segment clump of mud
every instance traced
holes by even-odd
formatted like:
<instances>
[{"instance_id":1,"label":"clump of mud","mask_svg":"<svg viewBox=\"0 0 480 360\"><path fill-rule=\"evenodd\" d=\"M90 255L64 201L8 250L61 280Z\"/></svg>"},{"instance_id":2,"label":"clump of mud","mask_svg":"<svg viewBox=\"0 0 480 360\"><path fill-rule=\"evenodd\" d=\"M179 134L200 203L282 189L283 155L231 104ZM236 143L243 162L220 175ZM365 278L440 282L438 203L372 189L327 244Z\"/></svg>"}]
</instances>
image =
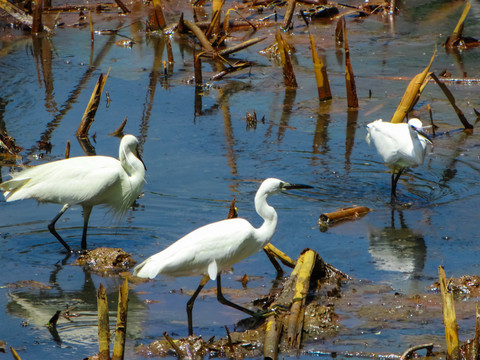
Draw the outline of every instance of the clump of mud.
<instances>
[{"instance_id":1,"label":"clump of mud","mask_svg":"<svg viewBox=\"0 0 480 360\"><path fill-rule=\"evenodd\" d=\"M106 275L117 275L122 272L128 271L136 262L131 256L131 255L120 248L112 248L100 247L81 255L74 264L85 267L89 270Z\"/></svg>"}]
</instances>

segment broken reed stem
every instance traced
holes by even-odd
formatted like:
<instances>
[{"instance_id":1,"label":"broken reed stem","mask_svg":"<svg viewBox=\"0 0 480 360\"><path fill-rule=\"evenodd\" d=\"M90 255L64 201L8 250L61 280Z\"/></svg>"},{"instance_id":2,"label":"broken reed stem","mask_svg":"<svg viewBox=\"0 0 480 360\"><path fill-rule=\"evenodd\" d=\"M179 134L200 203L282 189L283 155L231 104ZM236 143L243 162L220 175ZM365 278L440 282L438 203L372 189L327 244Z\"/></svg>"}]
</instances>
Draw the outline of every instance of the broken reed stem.
<instances>
[{"instance_id":1,"label":"broken reed stem","mask_svg":"<svg viewBox=\"0 0 480 360\"><path fill-rule=\"evenodd\" d=\"M6 0L0 0L0 8L1 8L18 21L29 28L33 28L33 19L31 15L26 14L23 10ZM42 30L48 33L52 33L51 29L44 25L43 24Z\"/></svg>"},{"instance_id":2,"label":"broken reed stem","mask_svg":"<svg viewBox=\"0 0 480 360\"><path fill-rule=\"evenodd\" d=\"M21 360L20 356L18 354L14 348L10 346L10 350L14 359L17 360Z\"/></svg>"},{"instance_id":3,"label":"broken reed stem","mask_svg":"<svg viewBox=\"0 0 480 360\"><path fill-rule=\"evenodd\" d=\"M167 333L168 332L164 332L163 334L165 338L170 345L175 351L178 358L180 359L184 359L188 358L184 351L178 347L178 346L171 338Z\"/></svg>"},{"instance_id":4,"label":"broken reed stem","mask_svg":"<svg viewBox=\"0 0 480 360\"><path fill-rule=\"evenodd\" d=\"M88 14L90 30L91 40L92 44L94 41L94 35L93 26L93 22L91 14L91 11L89 10Z\"/></svg>"},{"instance_id":5,"label":"broken reed stem","mask_svg":"<svg viewBox=\"0 0 480 360\"><path fill-rule=\"evenodd\" d=\"M109 69L106 75L100 74L99 78L92 93L90 100L87 106L79 126L76 133L76 137L87 137L89 129L94 120L95 115L99 105L104 86L108 77L110 69Z\"/></svg>"},{"instance_id":6,"label":"broken reed stem","mask_svg":"<svg viewBox=\"0 0 480 360\"><path fill-rule=\"evenodd\" d=\"M244 49L262 41L266 39L267 38L265 35L264 37L258 38L254 38L241 43L242 44L235 45L221 51L219 53L220 56L226 56Z\"/></svg>"},{"instance_id":7,"label":"broken reed stem","mask_svg":"<svg viewBox=\"0 0 480 360\"><path fill-rule=\"evenodd\" d=\"M277 315L273 314L266 321L264 344L264 360L278 360L278 350L281 332L283 327L282 322L277 320Z\"/></svg>"},{"instance_id":8,"label":"broken reed stem","mask_svg":"<svg viewBox=\"0 0 480 360\"><path fill-rule=\"evenodd\" d=\"M215 51L211 44L203 32L198 26L191 22L187 20L182 21L194 34L204 49L204 50L208 52L215 53Z\"/></svg>"},{"instance_id":9,"label":"broken reed stem","mask_svg":"<svg viewBox=\"0 0 480 360\"><path fill-rule=\"evenodd\" d=\"M201 58L202 53L197 54L199 55L194 55L194 71L195 83L196 87L202 87L203 83L202 72L202 67Z\"/></svg>"},{"instance_id":10,"label":"broken reed stem","mask_svg":"<svg viewBox=\"0 0 480 360\"><path fill-rule=\"evenodd\" d=\"M356 91L356 86L354 76L353 69L351 65L350 54L347 35L346 22L342 17L343 25L344 51L345 53L345 74L347 97L347 104L349 108L358 108L358 99Z\"/></svg>"},{"instance_id":11,"label":"broken reed stem","mask_svg":"<svg viewBox=\"0 0 480 360\"><path fill-rule=\"evenodd\" d=\"M41 32L43 27L42 22L42 20L43 0L34 0L33 2L32 0L33 14L33 19L31 32L32 34L37 35Z\"/></svg>"},{"instance_id":12,"label":"broken reed stem","mask_svg":"<svg viewBox=\"0 0 480 360\"><path fill-rule=\"evenodd\" d=\"M283 24L281 28L285 31L289 30L292 26L292 19L293 17L296 4L296 0L288 0L287 7L284 18L284 20Z\"/></svg>"},{"instance_id":13,"label":"broken reed stem","mask_svg":"<svg viewBox=\"0 0 480 360\"><path fill-rule=\"evenodd\" d=\"M107 296L105 287L101 283L100 285L97 294L98 323L99 354L99 360L110 360L110 347L109 316Z\"/></svg>"},{"instance_id":14,"label":"broken reed stem","mask_svg":"<svg viewBox=\"0 0 480 360\"><path fill-rule=\"evenodd\" d=\"M162 30L166 27L166 23L161 5L161 4L160 0L152 0L153 8L150 12L148 23L149 25L149 29L152 31Z\"/></svg>"},{"instance_id":15,"label":"broken reed stem","mask_svg":"<svg viewBox=\"0 0 480 360\"><path fill-rule=\"evenodd\" d=\"M448 283L445 274L444 268L440 265L438 269L439 275L439 280L441 292L442 300L442 309L444 321L446 341L447 347L447 355L449 360L456 360L460 359L460 352L458 334L458 325L456 321L455 307L452 293L448 291Z\"/></svg>"},{"instance_id":16,"label":"broken reed stem","mask_svg":"<svg viewBox=\"0 0 480 360\"><path fill-rule=\"evenodd\" d=\"M373 211L369 208L364 206L356 206L354 207L348 208L329 213L324 213L319 216L319 224L325 225L344 220L350 219L354 219L367 214L368 212Z\"/></svg>"},{"instance_id":17,"label":"broken reed stem","mask_svg":"<svg viewBox=\"0 0 480 360\"><path fill-rule=\"evenodd\" d=\"M296 78L294 73L293 68L285 41L278 28L275 36L280 54L283 69L284 81L287 88L296 88L297 86Z\"/></svg>"},{"instance_id":18,"label":"broken reed stem","mask_svg":"<svg viewBox=\"0 0 480 360\"><path fill-rule=\"evenodd\" d=\"M265 246L263 250L276 270L277 274L277 278L279 278L283 276L285 272L284 271L276 259L274 255L267 250Z\"/></svg>"},{"instance_id":19,"label":"broken reed stem","mask_svg":"<svg viewBox=\"0 0 480 360\"><path fill-rule=\"evenodd\" d=\"M119 289L119 294L117 314L117 320L112 360L124 360L124 354L127 323L128 297L128 280L125 280L123 284Z\"/></svg>"},{"instance_id":20,"label":"broken reed stem","mask_svg":"<svg viewBox=\"0 0 480 360\"><path fill-rule=\"evenodd\" d=\"M286 266L291 267L289 268L294 268L296 264L297 263L288 256L288 255L281 251L269 242L264 248L264 250L275 256L277 258Z\"/></svg>"},{"instance_id":21,"label":"broken reed stem","mask_svg":"<svg viewBox=\"0 0 480 360\"><path fill-rule=\"evenodd\" d=\"M437 83L446 96L450 103L454 109L458 117L462 123L465 129L473 129L473 127L468 121L461 110L456 104L455 98L446 85L438 79L438 77L433 73L429 73L430 77Z\"/></svg>"},{"instance_id":22,"label":"broken reed stem","mask_svg":"<svg viewBox=\"0 0 480 360\"><path fill-rule=\"evenodd\" d=\"M65 152L65 159L68 159L70 156L70 151L71 145L70 140L67 140L67 142Z\"/></svg>"},{"instance_id":23,"label":"broken reed stem","mask_svg":"<svg viewBox=\"0 0 480 360\"><path fill-rule=\"evenodd\" d=\"M123 134L124 128L126 125L128 118L127 120L127 115L124 120L122 122L120 126L113 132L109 134L110 136L123 137Z\"/></svg>"},{"instance_id":24,"label":"broken reed stem","mask_svg":"<svg viewBox=\"0 0 480 360\"><path fill-rule=\"evenodd\" d=\"M455 48L458 44L458 42L462 39L465 19L470 9L471 5L469 2L467 2L460 18L455 28L452 33L448 38L445 44L446 49L447 48Z\"/></svg>"},{"instance_id":25,"label":"broken reed stem","mask_svg":"<svg viewBox=\"0 0 480 360\"><path fill-rule=\"evenodd\" d=\"M322 58L318 56L313 35L310 33L310 43L312 55L312 59L316 81L319 99L321 101L327 100L332 98L331 92L329 84L328 77Z\"/></svg>"},{"instance_id":26,"label":"broken reed stem","mask_svg":"<svg viewBox=\"0 0 480 360\"><path fill-rule=\"evenodd\" d=\"M392 123L402 123L407 114L411 111L418 100L423 89L422 85L425 83L428 74L431 66L436 55L436 49L431 58L429 65L425 68L423 72L416 75L410 82L391 120Z\"/></svg>"},{"instance_id":27,"label":"broken reed stem","mask_svg":"<svg viewBox=\"0 0 480 360\"><path fill-rule=\"evenodd\" d=\"M120 0L115 0L115 2L122 11L122 13L126 14L130 13L130 11L124 3Z\"/></svg>"},{"instance_id":28,"label":"broken reed stem","mask_svg":"<svg viewBox=\"0 0 480 360\"><path fill-rule=\"evenodd\" d=\"M169 65L170 64L174 64L174 59L172 47L170 37L168 36L165 37L166 43L167 55Z\"/></svg>"},{"instance_id":29,"label":"broken reed stem","mask_svg":"<svg viewBox=\"0 0 480 360\"><path fill-rule=\"evenodd\" d=\"M310 278L316 262L316 253L312 250L308 250L301 255L302 260L297 262L297 266L298 270L295 289L295 292L290 309L290 313L288 317L287 338L290 346L299 349L301 344L302 338L306 300L310 285Z\"/></svg>"}]
</instances>

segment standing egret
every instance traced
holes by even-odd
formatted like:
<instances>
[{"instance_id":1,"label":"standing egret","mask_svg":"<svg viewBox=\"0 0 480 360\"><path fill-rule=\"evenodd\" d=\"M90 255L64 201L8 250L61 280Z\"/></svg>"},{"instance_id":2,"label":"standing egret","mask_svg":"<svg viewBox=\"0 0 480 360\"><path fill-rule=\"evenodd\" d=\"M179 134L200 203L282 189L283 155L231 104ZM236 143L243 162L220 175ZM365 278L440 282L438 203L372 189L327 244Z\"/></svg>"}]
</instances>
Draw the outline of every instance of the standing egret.
<instances>
[{"instance_id":1,"label":"standing egret","mask_svg":"<svg viewBox=\"0 0 480 360\"><path fill-rule=\"evenodd\" d=\"M0 190L3 190L7 202L32 198L40 202L46 202L62 204L62 209L54 218L48 226L49 230L68 251L72 252L70 247L55 230L55 223L71 205L81 205L83 209L84 225L81 246L84 251L88 245L86 241L88 222L93 206L103 204L111 208L115 215L120 216L125 213L139 195L145 182L145 166L138 152L138 139L132 135L125 135L120 142L119 151L119 160L106 156L87 156L75 157L56 161L28 168L13 175L13 178L0 184Z\"/></svg>"},{"instance_id":2,"label":"standing egret","mask_svg":"<svg viewBox=\"0 0 480 360\"><path fill-rule=\"evenodd\" d=\"M264 220L263 226L255 229L247 220L240 218L228 219L206 225L195 230L181 238L164 250L150 257L135 267L133 273L139 277L152 279L159 274L170 276L188 276L203 275L200 284L188 302L186 307L188 320L188 329L189 335L193 335L192 315L193 305L196 298L209 279L217 281L217 300L221 303L235 308L252 316L255 312L235 304L224 298L221 289L221 271L229 268L236 263L262 250L266 244L270 242L277 224L277 214L274 208L268 205L267 197L282 190L305 188L311 188L311 186L305 185L290 184L274 178L270 178L263 181L255 196L255 208L257 212Z\"/></svg>"},{"instance_id":3,"label":"standing egret","mask_svg":"<svg viewBox=\"0 0 480 360\"><path fill-rule=\"evenodd\" d=\"M367 125L367 132L366 140L369 145L373 142L377 151L380 155L387 166L391 167L391 195L392 203L396 198L396 189L397 183L402 173L406 168L420 166L424 161L427 144L433 144L426 134L422 132L422 122L416 118L412 118L406 123L398 123L384 122L380 119L373 122Z\"/></svg>"}]
</instances>

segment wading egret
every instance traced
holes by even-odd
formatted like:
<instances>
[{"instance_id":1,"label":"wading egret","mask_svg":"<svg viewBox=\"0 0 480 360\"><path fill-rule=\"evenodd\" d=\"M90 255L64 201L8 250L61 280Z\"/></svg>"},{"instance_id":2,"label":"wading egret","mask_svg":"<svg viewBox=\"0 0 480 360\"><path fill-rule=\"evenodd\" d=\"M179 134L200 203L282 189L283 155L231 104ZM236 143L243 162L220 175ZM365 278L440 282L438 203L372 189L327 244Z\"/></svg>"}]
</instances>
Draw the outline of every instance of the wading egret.
<instances>
[{"instance_id":1,"label":"wading egret","mask_svg":"<svg viewBox=\"0 0 480 360\"><path fill-rule=\"evenodd\" d=\"M26 169L13 175L13 178L0 184L0 190L3 190L7 202L31 198L41 202L57 203L63 205L61 210L54 218L48 226L49 230L68 251L72 252L70 247L55 230L55 223L71 205L81 205L83 209L84 225L81 246L84 251L87 245L86 241L88 222L93 206L103 204L110 208L118 218L125 213L139 195L145 182L145 166L138 152L138 139L132 135L125 135L120 142L119 151L119 160L106 156L84 156L65 159L43 164Z\"/></svg>"},{"instance_id":2,"label":"wading egret","mask_svg":"<svg viewBox=\"0 0 480 360\"><path fill-rule=\"evenodd\" d=\"M426 134L422 132L422 122L416 118L412 118L406 123L398 123L384 122L380 119L373 122L367 125L367 132L366 140L369 145L373 142L374 146L386 165L391 168L391 198L393 202L396 198L396 189L397 183L402 173L406 168L419 166L423 164L426 152L427 145L432 143Z\"/></svg>"},{"instance_id":3,"label":"wading egret","mask_svg":"<svg viewBox=\"0 0 480 360\"><path fill-rule=\"evenodd\" d=\"M282 190L305 188L311 188L311 186L305 185L290 184L274 178L270 178L263 181L255 196L255 210L265 220L261 227L255 229L247 220L240 218L228 219L206 225L195 230L186 235L162 251L150 257L135 267L133 273L139 277L152 279L159 274L170 276L186 276L203 275L200 284L186 306L188 322L188 329L189 335L193 335L192 314L194 301L209 279L217 281L217 298L220 303L233 307L252 316L255 312L235 304L224 298L221 289L221 271L229 268L236 263L262 250L271 239L274 234L277 223L277 214L274 208L268 205L267 197Z\"/></svg>"}]
</instances>

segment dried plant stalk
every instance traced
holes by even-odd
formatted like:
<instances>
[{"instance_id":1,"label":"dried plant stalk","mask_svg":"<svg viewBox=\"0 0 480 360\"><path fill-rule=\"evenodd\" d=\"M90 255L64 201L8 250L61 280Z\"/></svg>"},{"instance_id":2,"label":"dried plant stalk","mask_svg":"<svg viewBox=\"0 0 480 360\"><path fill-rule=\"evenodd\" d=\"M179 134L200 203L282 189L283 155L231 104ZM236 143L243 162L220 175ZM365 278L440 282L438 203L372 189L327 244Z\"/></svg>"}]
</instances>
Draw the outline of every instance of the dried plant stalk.
<instances>
[{"instance_id":1,"label":"dried plant stalk","mask_svg":"<svg viewBox=\"0 0 480 360\"><path fill-rule=\"evenodd\" d=\"M287 48L285 41L279 30L277 30L275 38L278 44L278 48L280 53L283 70L284 80L286 86L292 88L296 88L297 86L296 78L294 73L293 68Z\"/></svg>"},{"instance_id":2,"label":"dried plant stalk","mask_svg":"<svg viewBox=\"0 0 480 360\"><path fill-rule=\"evenodd\" d=\"M33 19L31 33L34 34L38 34L42 31L43 27L42 20L43 0L34 0L33 2L32 0L33 14Z\"/></svg>"},{"instance_id":3,"label":"dried plant stalk","mask_svg":"<svg viewBox=\"0 0 480 360\"><path fill-rule=\"evenodd\" d=\"M289 345L296 348L300 348L302 337L305 311L306 299L310 285L310 278L317 260L316 258L317 254L312 250L308 250L301 255L302 260L297 262L298 273L295 288L295 292L290 309L290 313L288 317L287 337Z\"/></svg>"},{"instance_id":4,"label":"dried plant stalk","mask_svg":"<svg viewBox=\"0 0 480 360\"><path fill-rule=\"evenodd\" d=\"M312 58L317 87L319 99L321 101L327 100L332 98L328 77L322 58L318 56L318 54L315 45L314 37L310 33L310 43L312 54Z\"/></svg>"},{"instance_id":5,"label":"dried plant stalk","mask_svg":"<svg viewBox=\"0 0 480 360\"><path fill-rule=\"evenodd\" d=\"M276 315L271 315L266 321L264 344L264 359L277 360L278 358L278 350L281 332L283 327L282 322Z\"/></svg>"},{"instance_id":6,"label":"dried plant stalk","mask_svg":"<svg viewBox=\"0 0 480 360\"><path fill-rule=\"evenodd\" d=\"M70 156L70 152L71 144L69 140L67 140L66 148L65 153L65 159L68 159Z\"/></svg>"},{"instance_id":7,"label":"dried plant stalk","mask_svg":"<svg viewBox=\"0 0 480 360\"><path fill-rule=\"evenodd\" d=\"M91 14L91 13L90 9L88 13L89 23L91 39L92 44L94 41L94 37L93 22Z\"/></svg>"},{"instance_id":8,"label":"dried plant stalk","mask_svg":"<svg viewBox=\"0 0 480 360\"><path fill-rule=\"evenodd\" d=\"M282 29L286 31L287 30L292 26L292 19L293 17L296 4L296 0L288 0L287 7L284 18L284 23L283 21Z\"/></svg>"},{"instance_id":9,"label":"dried plant stalk","mask_svg":"<svg viewBox=\"0 0 480 360\"><path fill-rule=\"evenodd\" d=\"M121 124L114 132L110 133L110 136L123 137L123 132L124 128L126 125L127 121L127 117L125 117L125 118Z\"/></svg>"},{"instance_id":10,"label":"dried plant stalk","mask_svg":"<svg viewBox=\"0 0 480 360\"><path fill-rule=\"evenodd\" d=\"M220 56L226 56L239 51L256 44L266 39L267 38L265 35L264 37L258 38L254 38L228 48L221 51L219 53Z\"/></svg>"},{"instance_id":11,"label":"dried plant stalk","mask_svg":"<svg viewBox=\"0 0 480 360\"><path fill-rule=\"evenodd\" d=\"M447 347L447 353L449 360L456 360L460 359L460 354L458 334L458 325L456 321L456 317L453 297L452 293L448 291L448 285L444 269L441 265L438 269L439 273L439 278L442 300L442 309L444 321L446 341Z\"/></svg>"},{"instance_id":12,"label":"dried plant stalk","mask_svg":"<svg viewBox=\"0 0 480 360\"><path fill-rule=\"evenodd\" d=\"M296 264L296 262L290 258L290 257L270 243L263 247L265 251L271 254L277 258L285 265L289 267L294 268Z\"/></svg>"},{"instance_id":13,"label":"dried plant stalk","mask_svg":"<svg viewBox=\"0 0 480 360\"><path fill-rule=\"evenodd\" d=\"M149 27L151 31L155 31L164 29L166 26L166 22L163 13L160 0L153 0L153 8L150 12L149 19Z\"/></svg>"},{"instance_id":14,"label":"dried plant stalk","mask_svg":"<svg viewBox=\"0 0 480 360\"><path fill-rule=\"evenodd\" d=\"M1 8L18 21L22 24L30 28L34 27L33 26L33 19L31 15L26 14L23 10L7 1L8 0L0 0L0 8ZM48 33L52 33L51 29L44 25L43 24L42 30Z\"/></svg>"},{"instance_id":15,"label":"dried plant stalk","mask_svg":"<svg viewBox=\"0 0 480 360\"><path fill-rule=\"evenodd\" d=\"M76 137L87 137L89 129L93 121L100 102L102 92L108 76L110 68L106 75L100 74L99 78L93 91L91 97L76 133Z\"/></svg>"},{"instance_id":16,"label":"dried plant stalk","mask_svg":"<svg viewBox=\"0 0 480 360\"><path fill-rule=\"evenodd\" d=\"M430 77L437 83L444 93L452 106L463 125L465 129L473 129L473 127L468 121L461 110L456 104L455 98L446 85L438 79L438 78L434 73L430 73Z\"/></svg>"},{"instance_id":17,"label":"dried plant stalk","mask_svg":"<svg viewBox=\"0 0 480 360\"><path fill-rule=\"evenodd\" d=\"M203 84L202 71L202 67L201 58L202 52L194 57L194 71L195 83L197 87L201 87Z\"/></svg>"},{"instance_id":18,"label":"dried plant stalk","mask_svg":"<svg viewBox=\"0 0 480 360\"><path fill-rule=\"evenodd\" d=\"M117 313L117 322L116 326L114 346L112 360L124 360L124 355L125 343L127 323L128 299L128 280L125 280L123 284L119 289L119 295Z\"/></svg>"},{"instance_id":19,"label":"dried plant stalk","mask_svg":"<svg viewBox=\"0 0 480 360\"><path fill-rule=\"evenodd\" d=\"M340 221L351 219L355 219L361 216L365 215L371 211L373 211L369 208L364 206L357 206L353 207L347 208L341 210L329 213L324 213L319 216L319 222L321 225L325 225Z\"/></svg>"},{"instance_id":20,"label":"dried plant stalk","mask_svg":"<svg viewBox=\"0 0 480 360\"><path fill-rule=\"evenodd\" d=\"M10 346L10 350L14 359L17 360L21 360L21 358L13 347Z\"/></svg>"},{"instance_id":21,"label":"dried plant stalk","mask_svg":"<svg viewBox=\"0 0 480 360\"><path fill-rule=\"evenodd\" d=\"M201 29L195 24L187 20L184 20L184 24L190 29L197 38L200 43L204 49L204 50L213 54L216 52Z\"/></svg>"},{"instance_id":22,"label":"dried plant stalk","mask_svg":"<svg viewBox=\"0 0 480 360\"><path fill-rule=\"evenodd\" d=\"M426 78L429 72L431 66L436 55L436 50L431 58L429 65L425 69L422 73L417 74L410 82L391 120L392 123L402 123L407 114L412 110L418 99L424 87Z\"/></svg>"},{"instance_id":23,"label":"dried plant stalk","mask_svg":"<svg viewBox=\"0 0 480 360\"><path fill-rule=\"evenodd\" d=\"M130 11L124 3L120 0L115 0L115 2L122 11L122 13L126 14L130 13Z\"/></svg>"},{"instance_id":24,"label":"dried plant stalk","mask_svg":"<svg viewBox=\"0 0 480 360\"><path fill-rule=\"evenodd\" d=\"M467 15L470 9L471 5L468 1L465 7L459 20L454 30L451 35L447 38L445 45L446 48L456 48L459 44L459 43L462 39L463 35L464 23Z\"/></svg>"},{"instance_id":25,"label":"dried plant stalk","mask_svg":"<svg viewBox=\"0 0 480 360\"><path fill-rule=\"evenodd\" d=\"M110 360L110 349L109 316L107 296L105 287L101 283L100 285L97 294L98 323L99 354L99 359L104 360Z\"/></svg>"},{"instance_id":26,"label":"dried plant stalk","mask_svg":"<svg viewBox=\"0 0 480 360\"><path fill-rule=\"evenodd\" d=\"M337 22L335 30L335 40L337 44L339 44L343 43L344 38L343 33L343 24L344 20L343 15Z\"/></svg>"},{"instance_id":27,"label":"dried plant stalk","mask_svg":"<svg viewBox=\"0 0 480 360\"><path fill-rule=\"evenodd\" d=\"M349 108L358 108L358 99L356 91L356 86L353 71L353 69L351 65L349 48L345 20L343 20L343 33L344 41L345 63L345 73L347 96L347 103Z\"/></svg>"}]
</instances>

